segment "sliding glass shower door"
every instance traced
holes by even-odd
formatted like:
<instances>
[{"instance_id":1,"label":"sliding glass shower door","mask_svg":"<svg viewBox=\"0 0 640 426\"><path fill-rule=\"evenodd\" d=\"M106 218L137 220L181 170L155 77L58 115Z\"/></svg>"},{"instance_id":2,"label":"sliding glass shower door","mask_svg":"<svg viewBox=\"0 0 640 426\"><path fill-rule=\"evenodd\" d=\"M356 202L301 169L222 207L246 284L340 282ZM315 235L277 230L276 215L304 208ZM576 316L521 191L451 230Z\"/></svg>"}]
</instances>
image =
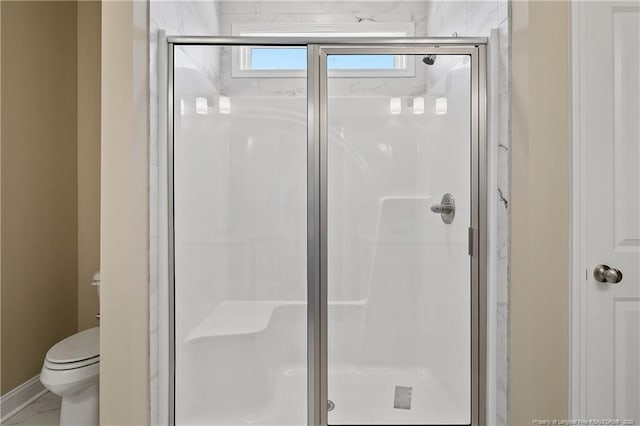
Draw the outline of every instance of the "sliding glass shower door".
<instances>
[{"instance_id":1,"label":"sliding glass shower door","mask_svg":"<svg viewBox=\"0 0 640 426\"><path fill-rule=\"evenodd\" d=\"M408 40L324 39L315 41L283 37L268 39L169 37L169 179L171 355L170 418L175 425L237 426L420 425L478 425L482 417L483 260L481 224L483 219L484 46L476 39Z\"/></svg>"}]
</instances>

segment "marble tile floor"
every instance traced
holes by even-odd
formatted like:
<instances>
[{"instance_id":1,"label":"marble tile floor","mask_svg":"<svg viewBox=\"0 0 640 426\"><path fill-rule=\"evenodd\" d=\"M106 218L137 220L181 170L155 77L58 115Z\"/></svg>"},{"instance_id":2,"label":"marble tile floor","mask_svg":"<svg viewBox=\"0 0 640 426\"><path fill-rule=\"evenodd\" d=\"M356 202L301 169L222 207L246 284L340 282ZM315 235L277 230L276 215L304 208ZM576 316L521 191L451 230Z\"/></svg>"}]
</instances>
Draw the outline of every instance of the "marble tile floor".
<instances>
[{"instance_id":1,"label":"marble tile floor","mask_svg":"<svg viewBox=\"0 0 640 426\"><path fill-rule=\"evenodd\" d=\"M59 422L61 399L60 397L48 392L2 423L2 426L18 425L29 426L57 426Z\"/></svg>"}]
</instances>

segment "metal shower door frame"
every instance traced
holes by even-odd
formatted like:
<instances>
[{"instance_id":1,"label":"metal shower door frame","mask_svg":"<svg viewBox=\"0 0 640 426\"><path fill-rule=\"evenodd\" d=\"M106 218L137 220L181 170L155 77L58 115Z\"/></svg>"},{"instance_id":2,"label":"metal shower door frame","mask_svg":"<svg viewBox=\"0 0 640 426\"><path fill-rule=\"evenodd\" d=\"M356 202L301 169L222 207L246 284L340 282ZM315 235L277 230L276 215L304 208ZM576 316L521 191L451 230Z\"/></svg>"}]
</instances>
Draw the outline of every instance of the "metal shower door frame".
<instances>
[{"instance_id":1,"label":"metal shower door frame","mask_svg":"<svg viewBox=\"0 0 640 426\"><path fill-rule=\"evenodd\" d=\"M487 115L486 38L425 38L321 37L312 39L295 37L240 37L168 36L167 79L168 196L169 310L169 420L171 425L175 425L175 272L173 160L175 104L174 99L174 47L181 45L243 46L298 46L307 48L307 368L308 426L329 426L327 417L328 385L327 338L327 165L328 127L327 104L327 55L337 54L454 55L468 55L471 60L471 183L471 222L469 232L469 249L471 268L471 426L484 426L486 415L486 320L487 254L487 151L486 147Z\"/></svg>"}]
</instances>

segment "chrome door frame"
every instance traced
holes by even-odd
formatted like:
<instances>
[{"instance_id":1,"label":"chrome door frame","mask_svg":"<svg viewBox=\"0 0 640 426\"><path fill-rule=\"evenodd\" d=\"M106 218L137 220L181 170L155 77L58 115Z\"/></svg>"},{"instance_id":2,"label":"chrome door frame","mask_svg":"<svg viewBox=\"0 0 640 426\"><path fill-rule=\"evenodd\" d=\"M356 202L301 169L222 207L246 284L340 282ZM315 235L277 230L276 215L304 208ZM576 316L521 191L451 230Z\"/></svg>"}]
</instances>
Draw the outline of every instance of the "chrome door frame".
<instances>
[{"instance_id":1,"label":"chrome door frame","mask_svg":"<svg viewBox=\"0 0 640 426\"><path fill-rule=\"evenodd\" d=\"M405 54L469 55L471 59L471 224L469 231L469 249L471 267L471 426L484 426L486 417L486 305L487 251L487 154L486 143L487 125L486 38L471 37L439 38L320 37L311 39L296 37L240 37L168 36L167 41L167 81L168 193L169 313L169 420L171 425L175 424L175 263L173 151L174 139L174 47L182 45L250 46L307 46L307 256L307 354L308 426L327 426L328 375L327 352L327 120L327 70L326 63L328 54L362 54L366 53Z\"/></svg>"}]
</instances>

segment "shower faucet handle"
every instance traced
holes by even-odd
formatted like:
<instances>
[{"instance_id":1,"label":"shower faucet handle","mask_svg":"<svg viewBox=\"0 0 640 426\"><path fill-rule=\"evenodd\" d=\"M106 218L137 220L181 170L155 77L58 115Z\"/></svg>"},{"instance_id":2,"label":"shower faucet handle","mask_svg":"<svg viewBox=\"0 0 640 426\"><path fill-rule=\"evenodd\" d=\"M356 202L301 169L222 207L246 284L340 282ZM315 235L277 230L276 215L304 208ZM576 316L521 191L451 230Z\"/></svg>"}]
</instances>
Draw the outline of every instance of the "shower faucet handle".
<instances>
[{"instance_id":1,"label":"shower faucet handle","mask_svg":"<svg viewBox=\"0 0 640 426\"><path fill-rule=\"evenodd\" d=\"M440 204L436 204L431 206L431 211L437 214L440 214L443 222L446 224L451 224L455 216L455 202L452 194L447 193L443 195Z\"/></svg>"},{"instance_id":2,"label":"shower faucet handle","mask_svg":"<svg viewBox=\"0 0 640 426\"><path fill-rule=\"evenodd\" d=\"M451 213L455 211L455 207L454 207L450 205L441 204L431 205L431 211L435 213L440 213L440 214L444 213L446 214Z\"/></svg>"}]
</instances>

